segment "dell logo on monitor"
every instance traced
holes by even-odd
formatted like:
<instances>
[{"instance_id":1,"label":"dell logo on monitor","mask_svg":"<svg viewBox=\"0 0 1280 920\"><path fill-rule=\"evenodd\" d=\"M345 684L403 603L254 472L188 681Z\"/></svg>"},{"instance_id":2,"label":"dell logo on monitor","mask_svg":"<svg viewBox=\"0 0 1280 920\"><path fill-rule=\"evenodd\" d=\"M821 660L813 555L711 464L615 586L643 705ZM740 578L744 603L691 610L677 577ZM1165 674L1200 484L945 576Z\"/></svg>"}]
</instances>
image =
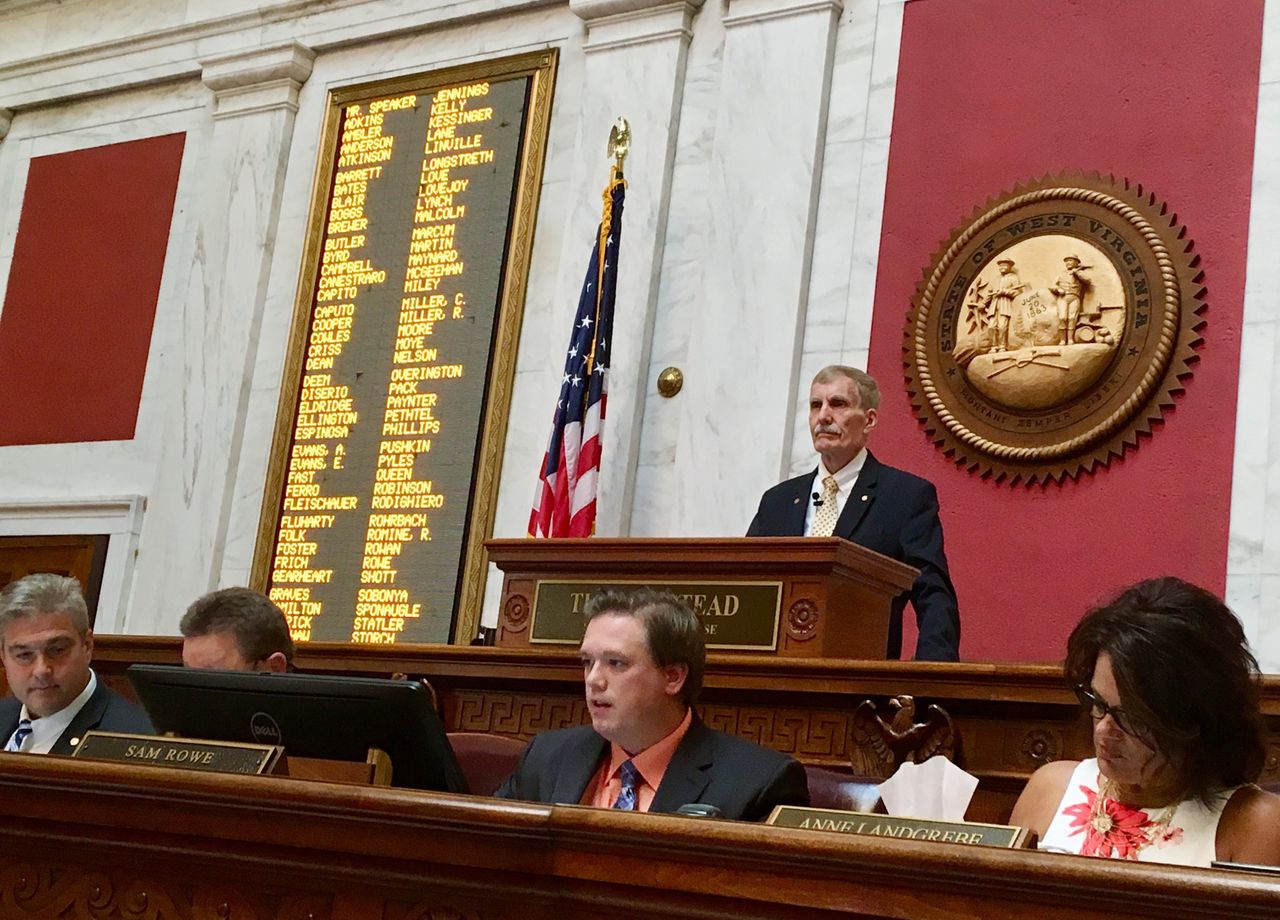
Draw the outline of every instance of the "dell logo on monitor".
<instances>
[{"instance_id":1,"label":"dell logo on monitor","mask_svg":"<svg viewBox=\"0 0 1280 920\"><path fill-rule=\"evenodd\" d=\"M250 723L250 732L255 741L259 743L278 745L282 743L282 733L280 727L273 717L264 712L257 712L252 717Z\"/></svg>"}]
</instances>

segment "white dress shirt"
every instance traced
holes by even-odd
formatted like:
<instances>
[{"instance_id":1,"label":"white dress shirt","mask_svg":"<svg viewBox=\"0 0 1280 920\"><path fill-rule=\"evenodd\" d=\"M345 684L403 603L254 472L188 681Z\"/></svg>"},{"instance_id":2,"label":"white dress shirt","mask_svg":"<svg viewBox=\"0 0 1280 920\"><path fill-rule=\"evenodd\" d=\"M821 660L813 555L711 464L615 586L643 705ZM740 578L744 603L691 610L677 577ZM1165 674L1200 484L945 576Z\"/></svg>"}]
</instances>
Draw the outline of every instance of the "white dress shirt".
<instances>
[{"instance_id":1,"label":"white dress shirt","mask_svg":"<svg viewBox=\"0 0 1280 920\"><path fill-rule=\"evenodd\" d=\"M80 694L67 706L58 712L46 717L32 719L31 723L32 733L25 739L21 751L27 753L47 754L93 695L97 687L96 674L90 669L88 682ZM19 721L32 718L24 704L21 709Z\"/></svg>"},{"instance_id":2,"label":"white dress shirt","mask_svg":"<svg viewBox=\"0 0 1280 920\"><path fill-rule=\"evenodd\" d=\"M813 480L811 492L805 519L804 534L807 536L811 534L816 510L814 500L821 500L823 492L823 480L829 475L833 475L837 483L837 519L842 512L868 456L865 446L851 461L838 471L832 473L827 470L820 455L818 461L818 471Z\"/></svg>"}]
</instances>

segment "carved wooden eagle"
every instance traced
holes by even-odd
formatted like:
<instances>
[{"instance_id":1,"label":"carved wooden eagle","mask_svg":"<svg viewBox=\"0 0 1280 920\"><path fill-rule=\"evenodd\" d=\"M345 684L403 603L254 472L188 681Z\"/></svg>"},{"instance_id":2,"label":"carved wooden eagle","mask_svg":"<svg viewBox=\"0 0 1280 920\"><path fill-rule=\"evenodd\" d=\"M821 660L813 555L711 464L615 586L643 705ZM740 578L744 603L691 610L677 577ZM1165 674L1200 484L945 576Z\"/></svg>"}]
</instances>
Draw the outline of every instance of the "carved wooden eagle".
<instances>
[{"instance_id":1,"label":"carved wooden eagle","mask_svg":"<svg viewBox=\"0 0 1280 920\"><path fill-rule=\"evenodd\" d=\"M922 763L938 753L951 760L955 752L956 735L951 717L937 705L929 705L926 711L927 719L923 724L915 722L915 700L909 694L889 699L888 704L893 713L888 724L882 719L872 701L864 700L854 712L852 724L853 746L849 757L855 774L888 777L904 762Z\"/></svg>"}]
</instances>

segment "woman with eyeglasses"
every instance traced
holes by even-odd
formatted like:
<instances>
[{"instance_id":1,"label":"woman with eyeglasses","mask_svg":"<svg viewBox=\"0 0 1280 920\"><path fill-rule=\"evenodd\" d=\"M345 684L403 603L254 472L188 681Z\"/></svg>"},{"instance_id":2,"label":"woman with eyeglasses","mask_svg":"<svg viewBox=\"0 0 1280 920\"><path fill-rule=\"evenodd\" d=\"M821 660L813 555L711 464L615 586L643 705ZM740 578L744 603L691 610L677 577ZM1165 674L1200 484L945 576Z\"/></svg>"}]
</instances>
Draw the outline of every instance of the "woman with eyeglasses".
<instances>
[{"instance_id":1,"label":"woman with eyeglasses","mask_svg":"<svg viewBox=\"0 0 1280 920\"><path fill-rule=\"evenodd\" d=\"M1206 867L1215 860L1261 865L1280 865L1280 798L1254 786L1266 758L1255 663L1238 620L1220 600L1198 586L1170 577L1145 581L1123 591L1111 603L1088 612L1069 637L1065 673L1092 719L1095 759L1050 763L1035 772L1014 808L1011 823L1037 832L1041 849L1085 855Z\"/></svg>"}]
</instances>

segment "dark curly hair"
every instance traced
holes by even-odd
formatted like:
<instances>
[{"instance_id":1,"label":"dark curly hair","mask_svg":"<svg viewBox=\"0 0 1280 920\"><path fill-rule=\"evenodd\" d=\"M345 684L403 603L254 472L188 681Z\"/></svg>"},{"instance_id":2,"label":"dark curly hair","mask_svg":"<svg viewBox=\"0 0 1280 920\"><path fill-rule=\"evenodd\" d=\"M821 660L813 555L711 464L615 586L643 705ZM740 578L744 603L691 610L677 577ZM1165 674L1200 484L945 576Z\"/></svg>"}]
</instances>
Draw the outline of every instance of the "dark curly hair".
<instances>
[{"instance_id":1,"label":"dark curly hair","mask_svg":"<svg viewBox=\"0 0 1280 920\"><path fill-rule=\"evenodd\" d=\"M1113 600L1088 612L1069 636L1064 670L1071 685L1089 687L1099 653L1108 653L1124 710L1146 726L1154 743L1180 772L1189 796L1208 804L1223 790L1256 780L1266 760L1265 734L1259 710L1258 665L1249 648L1240 622L1221 600L1202 588L1171 576L1144 581L1121 591Z\"/></svg>"}]
</instances>

